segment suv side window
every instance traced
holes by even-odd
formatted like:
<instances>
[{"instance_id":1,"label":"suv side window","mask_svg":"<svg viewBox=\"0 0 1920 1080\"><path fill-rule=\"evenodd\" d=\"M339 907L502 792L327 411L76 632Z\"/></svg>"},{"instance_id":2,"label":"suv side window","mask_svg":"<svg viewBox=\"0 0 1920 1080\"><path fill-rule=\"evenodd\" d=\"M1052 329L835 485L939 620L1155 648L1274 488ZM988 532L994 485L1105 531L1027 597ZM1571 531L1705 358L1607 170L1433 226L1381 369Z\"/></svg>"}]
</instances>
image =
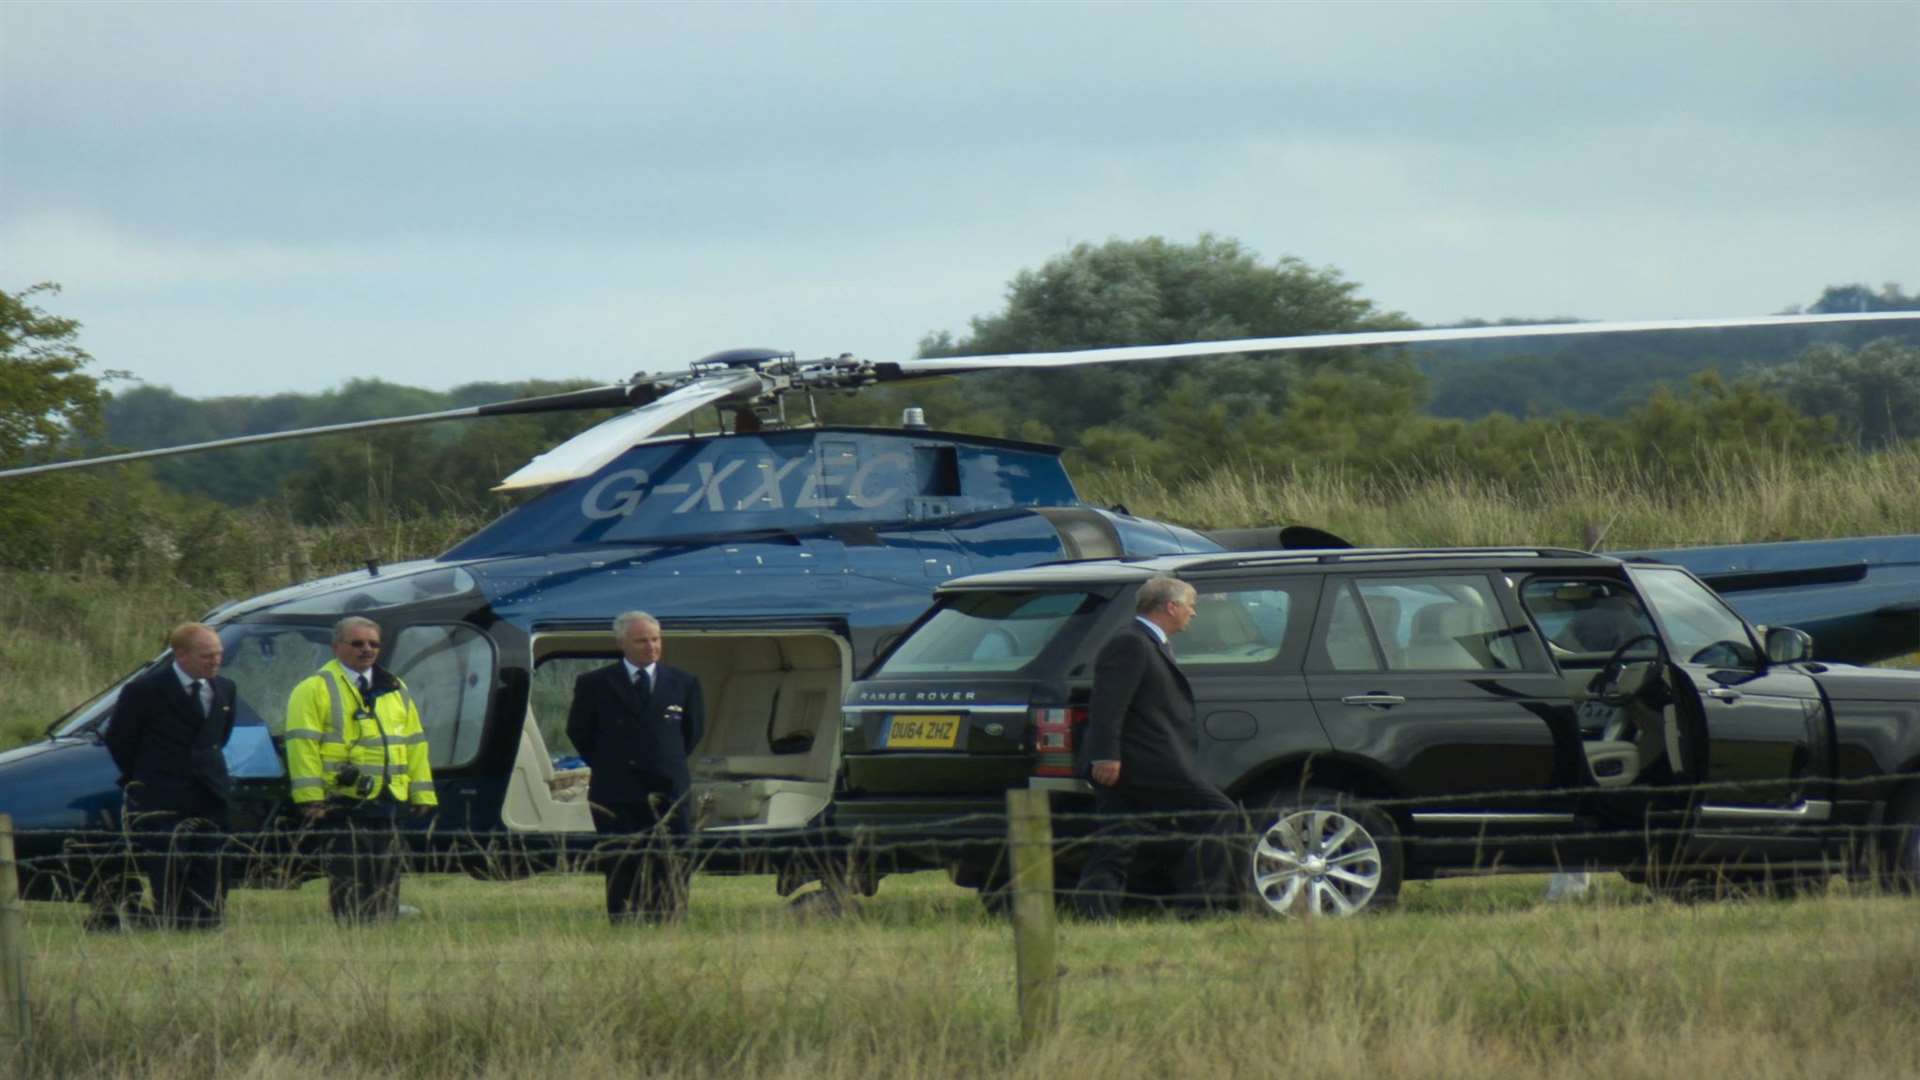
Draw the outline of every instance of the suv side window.
<instances>
[{"instance_id":1,"label":"suv side window","mask_svg":"<svg viewBox=\"0 0 1920 1080\"><path fill-rule=\"evenodd\" d=\"M1373 638L1350 583L1342 582L1336 586L1337 592L1333 599L1324 646L1324 656L1327 666L1336 671L1379 671L1382 667Z\"/></svg>"},{"instance_id":2,"label":"suv side window","mask_svg":"<svg viewBox=\"0 0 1920 1080\"><path fill-rule=\"evenodd\" d=\"M1481 575L1357 578L1340 586L1328 624L1325 658L1332 671L1380 670L1381 664L1394 671L1486 671L1517 670L1523 667L1513 635L1507 631L1500 603L1488 579Z\"/></svg>"},{"instance_id":3,"label":"suv side window","mask_svg":"<svg viewBox=\"0 0 1920 1080\"><path fill-rule=\"evenodd\" d=\"M1243 665L1270 663L1287 651L1290 624L1295 636L1305 636L1305 616L1311 613L1311 587L1318 581L1273 583L1262 586L1210 584L1202 581L1193 583L1197 589L1196 614L1186 630L1175 639L1174 646L1182 664Z\"/></svg>"},{"instance_id":4,"label":"suv side window","mask_svg":"<svg viewBox=\"0 0 1920 1080\"><path fill-rule=\"evenodd\" d=\"M1655 632L1640 599L1621 581L1598 578L1536 576L1526 580L1520 590L1521 603L1536 624L1554 655L1565 665L1595 664L1629 641ZM1648 640L1633 651L1633 659L1649 659L1657 655L1657 644Z\"/></svg>"}]
</instances>

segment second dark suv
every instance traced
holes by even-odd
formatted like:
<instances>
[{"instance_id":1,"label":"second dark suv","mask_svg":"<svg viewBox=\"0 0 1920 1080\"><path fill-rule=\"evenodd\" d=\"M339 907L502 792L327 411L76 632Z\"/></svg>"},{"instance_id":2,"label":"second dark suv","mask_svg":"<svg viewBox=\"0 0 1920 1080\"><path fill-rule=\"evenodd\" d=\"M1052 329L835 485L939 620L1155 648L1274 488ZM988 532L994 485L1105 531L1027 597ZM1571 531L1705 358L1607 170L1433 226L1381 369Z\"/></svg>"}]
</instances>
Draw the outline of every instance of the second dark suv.
<instances>
[{"instance_id":1,"label":"second dark suv","mask_svg":"<svg viewBox=\"0 0 1920 1080\"><path fill-rule=\"evenodd\" d=\"M1753 628L1687 570L1555 549L1358 550L1195 555L1054 565L950 581L931 608L846 694L836 824L885 868L943 867L989 896L1004 877L1004 791L1029 786L1055 791L1056 832L1084 831L1092 801L1076 760L1097 649L1133 617L1135 590L1153 574L1174 574L1197 588L1198 614L1173 644L1195 691L1200 767L1247 811L1249 828L1239 865L1251 897L1274 911L1346 914L1392 903L1403 880L1477 869L1619 868L1667 887L1741 879L1788 883L1800 874L1855 868L1913 884L1920 877L1920 673L1812 663L1812 639L1794 628ZM1075 870L1071 844L1059 858L1066 883Z\"/></svg>"}]
</instances>

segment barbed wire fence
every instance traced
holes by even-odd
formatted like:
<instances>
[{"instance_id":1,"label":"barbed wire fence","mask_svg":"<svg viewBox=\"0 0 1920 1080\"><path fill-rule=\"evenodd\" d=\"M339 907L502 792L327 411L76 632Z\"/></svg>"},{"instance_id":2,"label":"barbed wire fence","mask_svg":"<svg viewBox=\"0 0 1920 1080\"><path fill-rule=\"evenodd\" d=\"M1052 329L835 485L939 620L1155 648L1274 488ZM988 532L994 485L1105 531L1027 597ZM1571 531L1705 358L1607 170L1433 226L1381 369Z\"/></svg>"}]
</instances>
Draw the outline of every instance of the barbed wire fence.
<instances>
[{"instance_id":1,"label":"barbed wire fence","mask_svg":"<svg viewBox=\"0 0 1920 1080\"><path fill-rule=\"evenodd\" d=\"M1262 886L1340 870L1339 864L1310 864L1313 846L1332 839L1286 823L1289 814L1313 813L1303 780L1299 800L1251 809L1229 828L1170 814L1117 815L1053 812L1046 790L1011 789L1004 811L952 816L928 826L817 833L781 851L731 853L730 872L752 872L759 857L765 872L784 874L783 894L794 881L820 880L827 911L846 910L887 872L952 865L958 851L979 860L973 884L990 907L1010 913L1015 968L1011 980L1022 1047L1041 1041L1059 1023L1061 982L1055 905L1073 912L1075 870L1095 845L1116 844L1160 860L1209 843L1231 851L1235 874L1230 893L1184 893L1129 880L1119 899L1131 907L1192 912L1317 913L1302 890L1268 890ZM1693 887L1706 897L1746 889L1772 894L1836 873L1891 882L1894 853L1915 826L1902 820L1715 821L1711 832L1731 842L1798 836L1816 843L1820 856L1779 866L1676 857L1682 841L1699 834L1699 805L1747 790L1749 784L1707 784L1607 788L1606 797L1643 796L1666 808L1634 827L1578 831L1542 828L1417 837L1428 850L1471 849L1465 857L1443 859L1466 870L1500 871L1502 850L1609 839L1638 847L1645 857L1627 868L1637 879L1673 896ZM0 1032L19 1053L30 1045L29 975L23 897L84 899L124 916L137 911L140 847L162 847L176 834L119 829L66 832L61 850L17 859L11 823L0 816L0 970L6 990ZM414 844L376 851L361 858L399 861L402 870L508 880L542 872L597 872L621 858L683 859L704 870L717 854L668 835L554 837L511 833L450 834L402 830ZM351 831L298 829L226 834L215 850L185 845L165 856L180 862L215 859L236 884L288 885L320 875L319 861L333 841ZM1356 823L1375 813L1390 824L1361 862L1402 857L1393 821L1419 809L1521 805L1570 795L1565 788L1467 794L1453 799L1360 799L1330 807ZM1817 781L1835 798L1876 802L1912 776L1892 774L1844 781ZM515 969L532 986L563 975L549 959L458 959L458 963ZM53 959L59 966L113 962L80 949ZM471 990L457 982L418 990L425 995L456 996ZM834 945L821 944L817 958L832 964ZM1378 881L1384 871L1377 864L1356 875ZM992 973L970 972L967 980L991 983ZM580 921L597 921L600 913L585 907ZM38 881L23 891L22 877Z\"/></svg>"}]
</instances>

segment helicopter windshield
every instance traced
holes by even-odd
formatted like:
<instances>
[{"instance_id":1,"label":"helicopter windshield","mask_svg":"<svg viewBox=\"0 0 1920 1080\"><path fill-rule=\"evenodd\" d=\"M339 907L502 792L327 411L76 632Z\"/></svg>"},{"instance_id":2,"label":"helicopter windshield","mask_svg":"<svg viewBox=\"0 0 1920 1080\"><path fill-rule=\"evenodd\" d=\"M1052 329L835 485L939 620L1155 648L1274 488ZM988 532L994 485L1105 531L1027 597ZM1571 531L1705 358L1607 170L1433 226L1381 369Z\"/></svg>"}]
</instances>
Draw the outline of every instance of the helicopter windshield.
<instances>
[{"instance_id":1,"label":"helicopter windshield","mask_svg":"<svg viewBox=\"0 0 1920 1080\"><path fill-rule=\"evenodd\" d=\"M356 614L423 600L455 596L476 590L476 581L464 568L428 564L428 568L414 572L366 578L357 584L339 587L318 595L274 605L274 613L292 615L335 615Z\"/></svg>"}]
</instances>

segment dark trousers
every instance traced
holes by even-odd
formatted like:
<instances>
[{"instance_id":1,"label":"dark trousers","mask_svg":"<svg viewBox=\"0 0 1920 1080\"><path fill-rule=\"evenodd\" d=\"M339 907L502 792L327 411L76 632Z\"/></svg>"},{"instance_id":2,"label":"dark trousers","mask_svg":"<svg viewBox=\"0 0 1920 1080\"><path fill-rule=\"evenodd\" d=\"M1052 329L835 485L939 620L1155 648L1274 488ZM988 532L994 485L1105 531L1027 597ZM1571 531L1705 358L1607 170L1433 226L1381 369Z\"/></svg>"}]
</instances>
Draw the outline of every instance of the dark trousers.
<instances>
[{"instance_id":1,"label":"dark trousers","mask_svg":"<svg viewBox=\"0 0 1920 1080\"><path fill-rule=\"evenodd\" d=\"M130 796L126 804L126 821L139 871L147 877L153 903L152 925L168 929L216 929L221 925L226 891L222 863L227 838L228 812L225 803L210 798L187 803L146 807Z\"/></svg>"},{"instance_id":2,"label":"dark trousers","mask_svg":"<svg viewBox=\"0 0 1920 1080\"><path fill-rule=\"evenodd\" d=\"M323 861L328 883L329 906L335 920L344 926L393 920L397 912L403 847L397 829L398 804L383 796L372 800L330 803L327 812L311 827L322 835L327 853Z\"/></svg>"},{"instance_id":3,"label":"dark trousers","mask_svg":"<svg viewBox=\"0 0 1920 1080\"><path fill-rule=\"evenodd\" d=\"M685 909L690 869L680 850L688 829L683 799L677 801L667 794L656 794L644 803L625 802L590 806L597 833L608 838L599 845L600 862L606 878L605 900L608 916L616 925L640 920L657 922L679 916Z\"/></svg>"},{"instance_id":4,"label":"dark trousers","mask_svg":"<svg viewBox=\"0 0 1920 1080\"><path fill-rule=\"evenodd\" d=\"M1110 918L1118 913L1130 882L1156 871L1166 871L1174 886L1174 900L1207 908L1232 902L1232 839L1238 832L1239 806L1212 786L1174 788L1096 787L1095 816L1101 821L1074 894L1076 911L1087 917Z\"/></svg>"}]
</instances>

